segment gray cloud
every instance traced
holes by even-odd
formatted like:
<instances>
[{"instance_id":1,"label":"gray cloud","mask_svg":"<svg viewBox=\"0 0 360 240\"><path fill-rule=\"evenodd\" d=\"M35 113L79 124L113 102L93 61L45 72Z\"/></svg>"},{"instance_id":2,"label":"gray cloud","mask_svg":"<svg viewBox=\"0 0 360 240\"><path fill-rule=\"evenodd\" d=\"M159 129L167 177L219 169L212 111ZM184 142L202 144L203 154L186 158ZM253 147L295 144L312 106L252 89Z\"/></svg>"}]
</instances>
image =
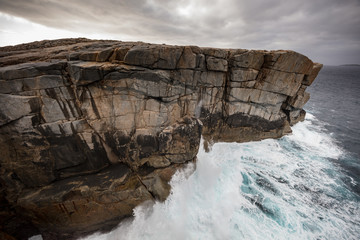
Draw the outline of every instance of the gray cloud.
<instances>
[{"instance_id":1,"label":"gray cloud","mask_svg":"<svg viewBox=\"0 0 360 240\"><path fill-rule=\"evenodd\" d=\"M360 63L360 0L305 0L299 1L283 0L253 1L239 0L180 0L176 1L158 0L143 0L123 1L109 0L105 1L91 0L65 0L61 1L51 0L0 0L0 12L24 18L28 20L45 26L77 32L81 37L93 33L110 35L121 40L134 40L174 44L179 44L234 48L271 49L291 49L302 53L314 60L328 64L355 63Z\"/></svg>"}]
</instances>

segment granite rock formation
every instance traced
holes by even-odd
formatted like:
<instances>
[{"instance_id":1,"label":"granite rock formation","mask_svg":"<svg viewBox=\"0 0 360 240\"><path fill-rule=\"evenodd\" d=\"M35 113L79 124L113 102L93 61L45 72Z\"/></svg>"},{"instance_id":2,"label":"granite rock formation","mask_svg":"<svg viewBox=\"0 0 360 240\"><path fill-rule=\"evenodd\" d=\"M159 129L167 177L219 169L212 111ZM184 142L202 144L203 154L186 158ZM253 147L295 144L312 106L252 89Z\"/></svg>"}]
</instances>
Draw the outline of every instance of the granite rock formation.
<instances>
[{"instance_id":1,"label":"granite rock formation","mask_svg":"<svg viewBox=\"0 0 360 240\"><path fill-rule=\"evenodd\" d=\"M305 114L302 108L309 98L306 88L312 83L322 66L293 51L259 51L240 49L222 49L148 44L139 42L101 41L82 39L61 39L0 48L0 170L1 232L22 238L40 231L45 239L72 239L82 234L115 226L121 219L131 216L133 208L146 201L165 200L170 192L169 180L173 174L187 163L195 161L202 135L206 144L218 141L249 141L280 137L291 132L290 126L304 118ZM15 230L22 225L23 232Z\"/></svg>"}]
</instances>

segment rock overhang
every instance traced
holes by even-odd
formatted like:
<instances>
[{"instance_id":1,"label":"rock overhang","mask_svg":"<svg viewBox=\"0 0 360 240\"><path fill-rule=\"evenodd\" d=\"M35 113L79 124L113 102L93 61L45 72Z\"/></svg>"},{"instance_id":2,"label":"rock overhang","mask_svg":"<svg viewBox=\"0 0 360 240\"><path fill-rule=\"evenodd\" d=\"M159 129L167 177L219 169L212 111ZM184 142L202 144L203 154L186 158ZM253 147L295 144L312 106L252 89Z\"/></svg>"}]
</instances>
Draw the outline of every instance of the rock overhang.
<instances>
[{"instance_id":1,"label":"rock overhang","mask_svg":"<svg viewBox=\"0 0 360 240\"><path fill-rule=\"evenodd\" d=\"M202 48L194 46L177 46L150 44L138 42L103 41L80 39L66 39L31 43L17 46L1 48L0 69L0 129L2 158L0 175L2 191L8 205L19 209L16 214L24 216L42 231L58 238L63 238L74 232L83 233L98 229L129 215L134 207L144 201L165 200L170 190L168 183L175 171L187 163L195 160L202 134L206 142L227 141L249 141L280 137L290 132L290 126L303 119L305 114L302 108L310 96L305 90L314 80L322 65L313 62L305 56L292 51L270 51L235 49ZM100 187L105 181L102 174L118 170L127 169L128 177L109 175L119 186L114 191ZM78 201L89 201L81 205L91 206L92 211L79 211ZM67 183L81 181L78 186L70 189ZM98 179L98 185L89 184L85 179ZM54 195L44 192L63 188ZM79 223L85 219L93 219L84 225Z\"/></svg>"}]
</instances>

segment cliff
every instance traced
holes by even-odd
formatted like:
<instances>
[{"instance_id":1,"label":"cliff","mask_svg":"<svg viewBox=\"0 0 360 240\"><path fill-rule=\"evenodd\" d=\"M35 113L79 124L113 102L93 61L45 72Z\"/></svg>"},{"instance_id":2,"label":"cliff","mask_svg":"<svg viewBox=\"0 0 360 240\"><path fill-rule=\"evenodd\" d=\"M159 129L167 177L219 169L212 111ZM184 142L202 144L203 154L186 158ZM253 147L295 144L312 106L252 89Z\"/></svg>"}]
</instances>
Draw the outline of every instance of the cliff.
<instances>
[{"instance_id":1,"label":"cliff","mask_svg":"<svg viewBox=\"0 0 360 240\"><path fill-rule=\"evenodd\" d=\"M101 41L82 39L61 39L0 48L0 165L1 230L21 239L40 231L46 239L69 239L95 230L112 228L123 218L132 216L132 209L145 201L165 200L171 190L168 182L175 171L187 163L195 160L202 135L207 145L219 141L249 141L280 137L291 132L290 126L304 118L305 114L302 108L310 96L305 90L314 80L322 66L293 51L259 51L240 49L222 49L148 44L140 42Z\"/></svg>"}]
</instances>

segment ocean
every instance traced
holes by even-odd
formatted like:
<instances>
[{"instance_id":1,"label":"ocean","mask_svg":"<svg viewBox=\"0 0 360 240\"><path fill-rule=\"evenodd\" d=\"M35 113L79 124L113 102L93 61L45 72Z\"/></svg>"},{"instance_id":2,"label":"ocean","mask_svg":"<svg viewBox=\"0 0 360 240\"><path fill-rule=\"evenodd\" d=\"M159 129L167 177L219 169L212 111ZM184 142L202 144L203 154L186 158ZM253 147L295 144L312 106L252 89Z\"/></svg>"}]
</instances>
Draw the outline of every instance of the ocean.
<instances>
[{"instance_id":1,"label":"ocean","mask_svg":"<svg viewBox=\"0 0 360 240\"><path fill-rule=\"evenodd\" d=\"M313 124L320 124L325 129L324 133L329 134L335 143L343 150L343 154L338 158L332 160L334 164L340 166L340 170L344 176L342 180L360 196L360 66L324 66L314 83L308 90L311 95L309 102L305 105L305 109L316 117L318 121Z\"/></svg>"},{"instance_id":2,"label":"ocean","mask_svg":"<svg viewBox=\"0 0 360 240\"><path fill-rule=\"evenodd\" d=\"M95 234L84 239L88 240L149 239L163 240L204 239L277 239L360 239L360 83L360 67L340 66L324 66L315 82L308 89L312 97L305 107L307 112L306 119L292 127L293 133L278 139L269 139L261 141L244 143L216 143L208 153L200 149L196 166L189 164L186 169L175 174L171 181L172 193L165 202L140 206L135 209L133 219L123 222L112 232L105 234Z\"/></svg>"}]
</instances>

